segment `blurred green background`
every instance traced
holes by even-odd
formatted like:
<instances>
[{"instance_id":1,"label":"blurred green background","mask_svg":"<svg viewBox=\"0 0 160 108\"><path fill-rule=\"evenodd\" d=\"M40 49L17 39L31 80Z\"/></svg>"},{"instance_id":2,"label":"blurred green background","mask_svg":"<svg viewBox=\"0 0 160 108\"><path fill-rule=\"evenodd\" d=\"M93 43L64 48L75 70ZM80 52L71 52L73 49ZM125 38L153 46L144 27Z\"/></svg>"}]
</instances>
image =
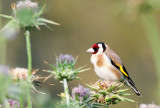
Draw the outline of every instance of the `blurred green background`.
<instances>
[{"instance_id":1,"label":"blurred green background","mask_svg":"<svg viewBox=\"0 0 160 108\"><path fill-rule=\"evenodd\" d=\"M41 70L50 68L42 61L44 60L50 63L54 64L56 55L58 56L60 53L73 55L74 57L79 56L77 67L84 65L87 65L87 67L92 67L90 62L90 58L91 54L84 52L89 48L95 43L101 41L109 45L112 49L116 51L121 58L130 75L143 97L138 97L130 90L133 95L131 98L137 101L137 104L133 103L121 102L112 108L133 108L137 107L141 103L153 103L160 104L157 94L158 88L158 81L154 62L150 46L144 30L143 24L140 18L133 20L136 15L130 16L124 14L125 8L125 1L114 0L38 0L38 2L47 4L47 9L44 15L46 18L52 20L61 24L61 26L50 26L55 30L52 31L42 27L40 31L36 30L31 33L32 54L33 62L33 68L39 68L39 74L44 75L49 75ZM27 68L27 60L25 38L22 30L19 35L16 39L8 41L7 50L6 60L6 64L12 67L22 67ZM80 74L81 80L75 80L68 84L71 89L79 84L89 83L93 83L99 79L99 78L95 73L93 69ZM63 86L54 79L50 79L47 83L54 83L54 86L44 86L42 91L49 91L53 100L56 99L61 99L56 95L63 91ZM2 7L2 13L5 14L11 15L12 11L10 7L11 3L16 2L16 0L0 0ZM8 20L2 19L2 25L6 24ZM160 18L158 11L156 14L156 19Z\"/></svg>"}]
</instances>

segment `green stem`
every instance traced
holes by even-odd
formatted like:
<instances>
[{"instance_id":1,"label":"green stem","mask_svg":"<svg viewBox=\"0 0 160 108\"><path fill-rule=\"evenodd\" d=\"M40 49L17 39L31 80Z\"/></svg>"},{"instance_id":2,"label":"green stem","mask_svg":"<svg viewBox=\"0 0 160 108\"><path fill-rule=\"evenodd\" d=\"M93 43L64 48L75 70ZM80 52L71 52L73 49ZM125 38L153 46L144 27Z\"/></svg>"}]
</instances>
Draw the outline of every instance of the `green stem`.
<instances>
[{"instance_id":1,"label":"green stem","mask_svg":"<svg viewBox=\"0 0 160 108\"><path fill-rule=\"evenodd\" d=\"M28 103L28 107L26 108L32 108L32 106L31 95L31 91L29 86L27 91L28 93L27 94L28 98L27 99Z\"/></svg>"},{"instance_id":2,"label":"green stem","mask_svg":"<svg viewBox=\"0 0 160 108\"><path fill-rule=\"evenodd\" d=\"M19 94L20 100L20 108L23 108L23 103L24 105L23 98L23 94L21 93ZM22 90L22 87L21 88Z\"/></svg>"},{"instance_id":3,"label":"green stem","mask_svg":"<svg viewBox=\"0 0 160 108\"><path fill-rule=\"evenodd\" d=\"M67 80L66 78L63 79L64 91L66 99L67 107L69 107L70 103L69 91L68 87Z\"/></svg>"},{"instance_id":4,"label":"green stem","mask_svg":"<svg viewBox=\"0 0 160 108\"><path fill-rule=\"evenodd\" d=\"M158 80L159 84L157 85L160 85L160 36L158 26L154 17L152 13L145 13L144 15L143 13L142 19L143 23L146 33L148 39L152 52L155 64L155 67L157 72L157 76L159 81ZM160 86L159 87L160 89Z\"/></svg>"},{"instance_id":5,"label":"green stem","mask_svg":"<svg viewBox=\"0 0 160 108\"><path fill-rule=\"evenodd\" d=\"M2 32L0 32L0 51L1 49L0 54L0 64L5 64L6 60L5 61L6 57L6 45L7 41L5 37L4 37ZM0 16L0 30L2 26L2 20ZM2 4L0 2L0 14L2 9Z\"/></svg>"},{"instance_id":6,"label":"green stem","mask_svg":"<svg viewBox=\"0 0 160 108\"><path fill-rule=\"evenodd\" d=\"M7 41L3 35L4 34L0 33L0 47L1 51L0 56L0 64L5 64L6 60L6 49Z\"/></svg>"},{"instance_id":7,"label":"green stem","mask_svg":"<svg viewBox=\"0 0 160 108\"><path fill-rule=\"evenodd\" d=\"M32 72L32 62L31 49L30 35L29 29L28 31L27 29L25 33L26 39L27 52L28 62L28 81L30 81ZM28 104L28 108L32 108L31 94L31 89L29 86L27 91L28 93L27 92L28 99L27 97Z\"/></svg>"},{"instance_id":8,"label":"green stem","mask_svg":"<svg viewBox=\"0 0 160 108\"><path fill-rule=\"evenodd\" d=\"M31 48L30 35L29 30L26 30L25 34L26 36L26 43L27 49L28 63L28 73L29 77L31 77L32 69L32 59L31 52Z\"/></svg>"}]
</instances>

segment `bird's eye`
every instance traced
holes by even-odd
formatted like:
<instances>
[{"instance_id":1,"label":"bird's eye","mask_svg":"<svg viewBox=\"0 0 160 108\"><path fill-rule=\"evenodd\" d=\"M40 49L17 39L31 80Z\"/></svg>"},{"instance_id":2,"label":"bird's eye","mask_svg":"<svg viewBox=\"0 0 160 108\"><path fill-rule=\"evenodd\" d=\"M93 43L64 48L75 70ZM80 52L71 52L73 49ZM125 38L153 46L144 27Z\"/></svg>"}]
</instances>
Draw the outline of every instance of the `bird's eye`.
<instances>
[{"instance_id":1,"label":"bird's eye","mask_svg":"<svg viewBox=\"0 0 160 108\"><path fill-rule=\"evenodd\" d=\"M97 48L93 48L96 53L99 49L99 47L95 47Z\"/></svg>"},{"instance_id":2,"label":"bird's eye","mask_svg":"<svg viewBox=\"0 0 160 108\"><path fill-rule=\"evenodd\" d=\"M96 44L95 43L92 47L94 50L94 54L96 54L98 52L99 48L100 47Z\"/></svg>"}]
</instances>

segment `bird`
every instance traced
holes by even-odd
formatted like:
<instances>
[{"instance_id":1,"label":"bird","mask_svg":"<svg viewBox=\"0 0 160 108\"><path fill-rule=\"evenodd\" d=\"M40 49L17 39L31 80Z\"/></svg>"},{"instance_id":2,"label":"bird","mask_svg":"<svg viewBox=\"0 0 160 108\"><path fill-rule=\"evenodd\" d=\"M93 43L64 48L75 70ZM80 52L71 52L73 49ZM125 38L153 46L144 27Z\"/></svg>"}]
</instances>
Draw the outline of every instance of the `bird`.
<instances>
[{"instance_id":1,"label":"bird","mask_svg":"<svg viewBox=\"0 0 160 108\"><path fill-rule=\"evenodd\" d=\"M120 58L116 53L116 52L111 49L108 45L102 42L98 42L94 44L93 43L92 47L85 51L92 53L91 58L92 59L90 59L96 73L101 79L106 80L114 81L119 80L120 82L124 82L124 84L125 84L131 88L137 95L138 96L142 96L141 94L136 87L135 84L130 77L130 76L125 67L122 63L121 59Z\"/></svg>"}]
</instances>

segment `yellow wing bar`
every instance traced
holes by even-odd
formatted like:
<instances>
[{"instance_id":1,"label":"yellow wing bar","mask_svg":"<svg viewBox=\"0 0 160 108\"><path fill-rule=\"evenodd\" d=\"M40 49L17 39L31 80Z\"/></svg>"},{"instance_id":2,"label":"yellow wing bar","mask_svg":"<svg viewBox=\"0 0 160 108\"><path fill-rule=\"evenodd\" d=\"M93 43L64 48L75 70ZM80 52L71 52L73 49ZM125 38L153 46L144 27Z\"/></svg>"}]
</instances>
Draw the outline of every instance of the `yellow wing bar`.
<instances>
[{"instance_id":1,"label":"yellow wing bar","mask_svg":"<svg viewBox=\"0 0 160 108\"><path fill-rule=\"evenodd\" d=\"M115 64L111 58L110 61L111 59L111 64L117 68L118 70L122 72L122 75L123 73L126 77L130 77L129 76L124 66L122 64L121 66L116 64L116 62Z\"/></svg>"},{"instance_id":2,"label":"yellow wing bar","mask_svg":"<svg viewBox=\"0 0 160 108\"><path fill-rule=\"evenodd\" d=\"M128 77L128 75L124 70L122 66L120 66L120 70L124 75Z\"/></svg>"}]
</instances>

